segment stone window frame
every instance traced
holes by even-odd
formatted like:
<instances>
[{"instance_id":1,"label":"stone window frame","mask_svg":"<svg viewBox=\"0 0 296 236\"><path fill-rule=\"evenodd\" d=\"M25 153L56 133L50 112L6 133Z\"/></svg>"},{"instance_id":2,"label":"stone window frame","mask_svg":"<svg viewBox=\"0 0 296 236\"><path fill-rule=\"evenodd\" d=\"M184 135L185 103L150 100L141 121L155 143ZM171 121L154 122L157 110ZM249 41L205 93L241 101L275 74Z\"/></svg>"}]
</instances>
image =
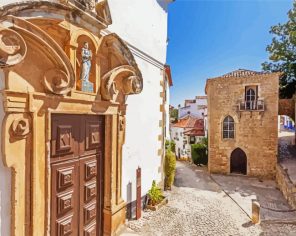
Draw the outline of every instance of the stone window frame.
<instances>
[{"instance_id":1,"label":"stone window frame","mask_svg":"<svg viewBox=\"0 0 296 236\"><path fill-rule=\"evenodd\" d=\"M225 116L222 122L222 139L227 140L227 139L230 140L235 139L235 121L233 117L229 115L228 115L226 116ZM224 125L227 118L228 118L227 123L227 128L229 129L225 129ZM229 128L230 124L233 124L233 128L231 129ZM227 132L227 136L224 136L225 132ZM229 121L229 118L233 119L231 120L233 121ZM233 133L232 134L232 135L229 134Z\"/></svg>"}]
</instances>

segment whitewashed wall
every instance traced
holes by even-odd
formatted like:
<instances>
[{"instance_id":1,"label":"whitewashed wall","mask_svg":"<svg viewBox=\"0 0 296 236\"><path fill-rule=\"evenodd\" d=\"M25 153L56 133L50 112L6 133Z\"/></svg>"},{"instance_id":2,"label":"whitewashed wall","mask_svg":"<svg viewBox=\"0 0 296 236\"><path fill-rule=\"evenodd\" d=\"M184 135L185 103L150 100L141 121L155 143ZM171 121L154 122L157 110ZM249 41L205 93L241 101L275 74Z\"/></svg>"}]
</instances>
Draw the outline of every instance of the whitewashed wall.
<instances>
[{"instance_id":1,"label":"whitewashed wall","mask_svg":"<svg viewBox=\"0 0 296 236\"><path fill-rule=\"evenodd\" d=\"M175 148L177 157L179 157L179 149L180 151L180 157L185 157L185 155L183 147L184 141L184 137L183 132L184 134L184 128L176 127L171 127L171 139L174 140L175 144L176 144Z\"/></svg>"},{"instance_id":2,"label":"whitewashed wall","mask_svg":"<svg viewBox=\"0 0 296 236\"><path fill-rule=\"evenodd\" d=\"M206 106L207 104L207 99L201 99L197 98L199 99L195 99L195 103L191 103L187 105L189 106L184 107L180 107L179 110L178 114L179 118L181 118L189 114L188 113L189 111L191 115L192 115L199 118L203 118L203 115L206 115L206 109L199 109L199 106Z\"/></svg>"},{"instance_id":3,"label":"whitewashed wall","mask_svg":"<svg viewBox=\"0 0 296 236\"><path fill-rule=\"evenodd\" d=\"M161 172L160 174L161 158L158 154L158 149L162 148L157 136L162 133L158 122L163 118L159 108L163 101L160 97L161 88L160 83L164 76L162 70L157 67L166 62L167 18L166 4L156 0L108 0L113 22L113 23L108 29L112 32L116 33L124 40L139 50L148 55L144 58L135 55L135 58L142 73L144 81L144 87L141 94L129 97L127 102L128 106L127 111L126 141L123 150L123 165L122 194L124 199L128 202L136 200L136 170L139 165L142 169L142 195L146 194L152 184L152 180L161 181ZM156 61L160 61L160 65L156 66ZM132 193L129 190L131 185ZM153 59L148 60L149 56Z\"/></svg>"},{"instance_id":4,"label":"whitewashed wall","mask_svg":"<svg viewBox=\"0 0 296 236\"><path fill-rule=\"evenodd\" d=\"M1 152L0 161L0 235L6 236L10 235L10 226L11 204L11 197L10 193L11 189L11 170L8 168L4 167L2 159L2 155L1 144L0 146L0 154ZM3 103L4 102L0 101L0 124L2 124L4 116ZM0 71L0 88L1 90L5 88L4 81L4 75L1 69ZM0 141L2 141L2 132L0 132Z\"/></svg>"},{"instance_id":5,"label":"whitewashed wall","mask_svg":"<svg viewBox=\"0 0 296 236\"><path fill-rule=\"evenodd\" d=\"M166 118L166 133L165 131L166 135L166 140L171 140L170 133L170 116L169 112L170 100L170 86L168 80L166 83L166 102L165 106Z\"/></svg>"}]
</instances>

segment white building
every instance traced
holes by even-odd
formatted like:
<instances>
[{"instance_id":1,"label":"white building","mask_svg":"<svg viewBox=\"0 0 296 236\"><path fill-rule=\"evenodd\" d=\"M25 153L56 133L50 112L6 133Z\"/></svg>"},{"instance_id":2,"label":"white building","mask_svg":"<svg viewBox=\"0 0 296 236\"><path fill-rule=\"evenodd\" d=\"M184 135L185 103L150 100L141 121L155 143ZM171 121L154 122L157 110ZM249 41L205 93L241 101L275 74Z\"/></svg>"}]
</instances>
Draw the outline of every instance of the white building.
<instances>
[{"instance_id":1,"label":"white building","mask_svg":"<svg viewBox=\"0 0 296 236\"><path fill-rule=\"evenodd\" d=\"M0 3L0 40L10 36L12 40L3 40L0 45L0 75L1 97L0 120L2 120L0 170L0 235L54 235L56 225L66 232L76 231L75 224L91 235L99 230L105 235L113 235L125 219L125 204L129 213L133 210L136 199L136 169L141 167L141 184L142 198L146 195L151 186L153 180L161 184L163 180L164 145L169 133L169 88L172 84L170 68L166 66L167 36L167 20L169 0L98 0L68 0L29 1L7 0ZM85 209L90 215L97 214L96 222L92 217L84 227L81 222L72 223L80 218L81 210L75 210L83 205L73 202L82 198L76 190L83 187L81 183L75 182L74 177L82 175L83 167L77 171L76 166L70 166L66 175L63 168L57 170L58 176L54 176L58 164L51 162L55 142L64 142L56 146L62 152L55 163L59 163L66 151L73 156L77 150L74 130L81 133L94 132L85 140L86 149L100 144L101 152L94 157L92 164L101 165L103 170L88 166L91 173L97 175L94 189L103 191L82 190L90 194L95 193L95 205L86 205ZM95 87L88 93L80 89L78 84L83 62L79 56L86 41L92 53L89 80ZM54 185L56 178L63 178L64 183L73 183L72 192L60 192L55 199L56 192L62 190ZM92 124L98 115L103 122L81 132L80 126ZM56 215L55 205L63 206L63 216ZM64 123L56 134L54 121ZM72 126L71 118L77 119L83 122ZM55 120L61 114L67 114L65 119ZM3 50L7 50L9 56L4 60ZM85 188L93 186L86 183ZM53 135L60 135L56 140ZM17 137L10 138L14 133ZM79 150L85 147L80 145ZM102 207L96 202L101 202Z\"/></svg>"},{"instance_id":2,"label":"white building","mask_svg":"<svg viewBox=\"0 0 296 236\"><path fill-rule=\"evenodd\" d=\"M207 96L196 96L195 99L191 99L185 100L184 105L182 108L181 105L178 109L178 113L179 119L189 114L198 118L202 118L207 115Z\"/></svg>"},{"instance_id":3,"label":"white building","mask_svg":"<svg viewBox=\"0 0 296 236\"><path fill-rule=\"evenodd\" d=\"M200 118L197 118L190 115L187 115L171 126L171 138L175 143L176 144L175 149L176 155L178 159L190 159L191 157L191 144L199 143L206 135L205 134L204 123L204 119Z\"/></svg>"}]
</instances>

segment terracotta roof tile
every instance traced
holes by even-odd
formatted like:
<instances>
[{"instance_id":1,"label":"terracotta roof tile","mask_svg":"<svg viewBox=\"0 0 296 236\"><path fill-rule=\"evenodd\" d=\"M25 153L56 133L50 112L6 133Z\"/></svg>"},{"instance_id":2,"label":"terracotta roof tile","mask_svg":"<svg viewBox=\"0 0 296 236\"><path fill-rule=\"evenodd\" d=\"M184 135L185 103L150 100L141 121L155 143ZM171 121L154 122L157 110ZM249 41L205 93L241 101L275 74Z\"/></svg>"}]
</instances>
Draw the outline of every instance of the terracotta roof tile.
<instances>
[{"instance_id":1,"label":"terracotta roof tile","mask_svg":"<svg viewBox=\"0 0 296 236\"><path fill-rule=\"evenodd\" d=\"M184 135L191 136L205 136L204 123L203 119L196 119L194 124L193 128L185 132L184 131Z\"/></svg>"},{"instance_id":2,"label":"terracotta roof tile","mask_svg":"<svg viewBox=\"0 0 296 236\"><path fill-rule=\"evenodd\" d=\"M262 74L266 74L266 72L260 72L249 70L243 69L240 69L236 70L221 76L221 77L225 78L232 77L244 77L256 75Z\"/></svg>"},{"instance_id":3,"label":"terracotta roof tile","mask_svg":"<svg viewBox=\"0 0 296 236\"><path fill-rule=\"evenodd\" d=\"M192 116L187 116L181 119L176 123L173 124L173 127L186 128L194 128L197 120L199 120L199 119Z\"/></svg>"}]
</instances>

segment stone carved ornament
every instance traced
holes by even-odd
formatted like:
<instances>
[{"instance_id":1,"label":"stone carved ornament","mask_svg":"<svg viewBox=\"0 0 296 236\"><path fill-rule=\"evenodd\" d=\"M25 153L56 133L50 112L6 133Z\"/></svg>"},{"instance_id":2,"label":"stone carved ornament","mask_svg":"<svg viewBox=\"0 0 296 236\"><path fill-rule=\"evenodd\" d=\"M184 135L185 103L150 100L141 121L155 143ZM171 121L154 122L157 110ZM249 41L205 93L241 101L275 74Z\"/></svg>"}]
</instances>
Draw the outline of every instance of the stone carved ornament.
<instances>
[{"instance_id":1,"label":"stone carved ornament","mask_svg":"<svg viewBox=\"0 0 296 236\"><path fill-rule=\"evenodd\" d=\"M136 71L134 67L126 65L124 65L115 68L109 72L104 75L102 79L102 84L101 91L103 99L107 100L116 101L117 98L120 92L126 95L134 94L138 94L142 91L143 87L143 82L141 78L136 74Z\"/></svg>"},{"instance_id":2,"label":"stone carved ornament","mask_svg":"<svg viewBox=\"0 0 296 236\"><path fill-rule=\"evenodd\" d=\"M28 38L32 39L35 43L39 44L44 50L41 52L48 56L55 59L53 63L52 68L45 72L42 79L46 90L54 94L61 95L67 94L75 85L75 74L69 59L61 47L45 32L35 25L30 22L20 18L9 15L9 16L4 17L0 25L0 55L1 57L0 68L16 65L22 61L26 55L27 48L25 39ZM9 29L3 26L5 25L9 25Z\"/></svg>"},{"instance_id":3,"label":"stone carved ornament","mask_svg":"<svg viewBox=\"0 0 296 236\"><path fill-rule=\"evenodd\" d=\"M84 7L88 10L96 13L97 17L106 24L109 25L113 22L112 21L109 6L107 0L76 0Z\"/></svg>"},{"instance_id":4,"label":"stone carved ornament","mask_svg":"<svg viewBox=\"0 0 296 236\"><path fill-rule=\"evenodd\" d=\"M24 118L20 118L15 120L14 120L11 126L12 131L12 135L17 138L24 138L30 133L30 129L29 120Z\"/></svg>"},{"instance_id":5,"label":"stone carved ornament","mask_svg":"<svg viewBox=\"0 0 296 236\"><path fill-rule=\"evenodd\" d=\"M26 56L27 48L26 44L22 36L16 32L12 30L4 28L0 28L0 66L1 68L6 67L13 66L21 62L24 58Z\"/></svg>"},{"instance_id":6,"label":"stone carved ornament","mask_svg":"<svg viewBox=\"0 0 296 236\"><path fill-rule=\"evenodd\" d=\"M91 11L95 8L96 2L95 0L78 0L78 2L82 4L85 8Z\"/></svg>"}]
</instances>

